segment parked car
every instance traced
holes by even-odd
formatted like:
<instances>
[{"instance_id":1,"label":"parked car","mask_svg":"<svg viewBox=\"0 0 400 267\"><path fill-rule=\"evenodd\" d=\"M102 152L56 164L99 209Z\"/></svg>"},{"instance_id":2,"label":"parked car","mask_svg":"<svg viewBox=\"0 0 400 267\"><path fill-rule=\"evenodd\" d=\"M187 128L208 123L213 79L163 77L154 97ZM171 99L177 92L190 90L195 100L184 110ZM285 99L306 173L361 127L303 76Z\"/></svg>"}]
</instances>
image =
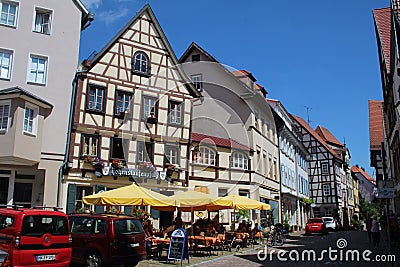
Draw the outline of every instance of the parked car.
<instances>
[{"instance_id":1,"label":"parked car","mask_svg":"<svg viewBox=\"0 0 400 267\"><path fill-rule=\"evenodd\" d=\"M23 208L14 205L12 206L3 206L0 210L0 249L8 254L9 266L20 266L65 267L69 266L72 252L71 243L71 236L69 230L68 218L66 214L56 209L48 210L42 207L34 208Z\"/></svg>"},{"instance_id":2,"label":"parked car","mask_svg":"<svg viewBox=\"0 0 400 267\"><path fill-rule=\"evenodd\" d=\"M327 229L330 230L337 231L339 229L339 225L336 219L332 217L322 217L322 218L324 221Z\"/></svg>"},{"instance_id":3,"label":"parked car","mask_svg":"<svg viewBox=\"0 0 400 267\"><path fill-rule=\"evenodd\" d=\"M107 265L112 265L123 264L126 266L135 266L141 260L146 259L146 253L145 234L141 222L136 218L122 215L100 214L74 214L69 215L72 237L72 263L83 264L87 266L95 266L99 267Z\"/></svg>"},{"instance_id":4,"label":"parked car","mask_svg":"<svg viewBox=\"0 0 400 267\"><path fill-rule=\"evenodd\" d=\"M0 250L0 266L3 267L11 267L11 261L8 253L2 250Z\"/></svg>"},{"instance_id":5,"label":"parked car","mask_svg":"<svg viewBox=\"0 0 400 267\"><path fill-rule=\"evenodd\" d=\"M305 230L305 234L308 235L312 233L321 233L325 234L327 233L327 229L324 220L321 218L312 218L307 221Z\"/></svg>"}]
</instances>

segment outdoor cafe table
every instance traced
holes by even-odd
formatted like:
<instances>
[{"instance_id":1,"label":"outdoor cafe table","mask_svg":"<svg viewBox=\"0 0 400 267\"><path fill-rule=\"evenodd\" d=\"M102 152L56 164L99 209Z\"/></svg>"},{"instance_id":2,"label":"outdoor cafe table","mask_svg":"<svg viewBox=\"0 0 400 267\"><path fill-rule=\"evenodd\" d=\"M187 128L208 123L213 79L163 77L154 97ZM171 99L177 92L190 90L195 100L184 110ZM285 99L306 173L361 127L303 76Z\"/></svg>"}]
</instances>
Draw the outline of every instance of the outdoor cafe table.
<instances>
[{"instance_id":1,"label":"outdoor cafe table","mask_svg":"<svg viewBox=\"0 0 400 267\"><path fill-rule=\"evenodd\" d=\"M188 239L192 241L197 240L204 240L205 238L207 245L215 245L221 243L221 240L217 237L201 236L189 236Z\"/></svg>"},{"instance_id":2,"label":"outdoor cafe table","mask_svg":"<svg viewBox=\"0 0 400 267\"><path fill-rule=\"evenodd\" d=\"M152 241L153 245L155 245L164 244L169 245L170 241L170 239L168 238L153 238Z\"/></svg>"},{"instance_id":3,"label":"outdoor cafe table","mask_svg":"<svg viewBox=\"0 0 400 267\"><path fill-rule=\"evenodd\" d=\"M250 237L249 233L243 232L235 232L236 235L238 239L248 239Z\"/></svg>"}]
</instances>

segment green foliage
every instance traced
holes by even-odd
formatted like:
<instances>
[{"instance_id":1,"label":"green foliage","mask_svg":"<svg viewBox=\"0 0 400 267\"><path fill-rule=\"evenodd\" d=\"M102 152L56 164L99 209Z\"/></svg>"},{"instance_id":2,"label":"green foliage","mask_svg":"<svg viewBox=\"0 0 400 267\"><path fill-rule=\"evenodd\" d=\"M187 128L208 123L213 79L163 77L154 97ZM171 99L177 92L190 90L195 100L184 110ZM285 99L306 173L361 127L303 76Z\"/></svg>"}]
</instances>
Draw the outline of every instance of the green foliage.
<instances>
[{"instance_id":1,"label":"green foliage","mask_svg":"<svg viewBox=\"0 0 400 267\"><path fill-rule=\"evenodd\" d=\"M249 218L250 212L249 210L239 210L238 213L239 217L245 218Z\"/></svg>"},{"instance_id":2,"label":"green foliage","mask_svg":"<svg viewBox=\"0 0 400 267\"><path fill-rule=\"evenodd\" d=\"M372 217L372 216L377 215L379 215L379 211L377 207L373 204L366 201L364 198L360 197L360 220L365 220L368 214Z\"/></svg>"},{"instance_id":3,"label":"green foliage","mask_svg":"<svg viewBox=\"0 0 400 267\"><path fill-rule=\"evenodd\" d=\"M312 199L310 198L303 197L302 196L301 201L307 205L310 205L314 203Z\"/></svg>"}]
</instances>

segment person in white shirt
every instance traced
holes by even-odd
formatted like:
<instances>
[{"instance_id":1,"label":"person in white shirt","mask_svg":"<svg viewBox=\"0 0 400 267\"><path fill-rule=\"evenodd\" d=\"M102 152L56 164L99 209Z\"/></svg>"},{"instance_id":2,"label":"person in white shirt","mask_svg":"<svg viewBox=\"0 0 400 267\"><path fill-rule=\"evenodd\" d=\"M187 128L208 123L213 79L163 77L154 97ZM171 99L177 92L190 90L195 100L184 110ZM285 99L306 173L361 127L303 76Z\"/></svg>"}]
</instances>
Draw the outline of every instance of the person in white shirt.
<instances>
[{"instance_id":1,"label":"person in white shirt","mask_svg":"<svg viewBox=\"0 0 400 267\"><path fill-rule=\"evenodd\" d=\"M377 219L377 218L376 214L373 218L371 225L371 230L373 246L377 248L379 248L380 234L380 228L379 223Z\"/></svg>"}]
</instances>

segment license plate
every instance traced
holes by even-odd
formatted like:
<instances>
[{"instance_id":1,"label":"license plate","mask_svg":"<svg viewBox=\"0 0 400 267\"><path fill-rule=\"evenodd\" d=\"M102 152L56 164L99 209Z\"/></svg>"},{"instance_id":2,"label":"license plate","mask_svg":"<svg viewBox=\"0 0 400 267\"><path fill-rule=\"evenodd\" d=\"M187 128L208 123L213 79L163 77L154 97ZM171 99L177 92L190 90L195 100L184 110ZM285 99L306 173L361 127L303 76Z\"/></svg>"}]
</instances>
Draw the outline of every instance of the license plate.
<instances>
[{"instance_id":1,"label":"license plate","mask_svg":"<svg viewBox=\"0 0 400 267\"><path fill-rule=\"evenodd\" d=\"M133 244L129 244L129 247L139 247L139 243L131 243Z\"/></svg>"},{"instance_id":2,"label":"license plate","mask_svg":"<svg viewBox=\"0 0 400 267\"><path fill-rule=\"evenodd\" d=\"M318 226L312 226L312 228L318 228Z\"/></svg>"},{"instance_id":3,"label":"license plate","mask_svg":"<svg viewBox=\"0 0 400 267\"><path fill-rule=\"evenodd\" d=\"M46 261L52 261L56 259L56 255L38 255L37 257L36 255L36 260L37 262Z\"/></svg>"}]
</instances>

